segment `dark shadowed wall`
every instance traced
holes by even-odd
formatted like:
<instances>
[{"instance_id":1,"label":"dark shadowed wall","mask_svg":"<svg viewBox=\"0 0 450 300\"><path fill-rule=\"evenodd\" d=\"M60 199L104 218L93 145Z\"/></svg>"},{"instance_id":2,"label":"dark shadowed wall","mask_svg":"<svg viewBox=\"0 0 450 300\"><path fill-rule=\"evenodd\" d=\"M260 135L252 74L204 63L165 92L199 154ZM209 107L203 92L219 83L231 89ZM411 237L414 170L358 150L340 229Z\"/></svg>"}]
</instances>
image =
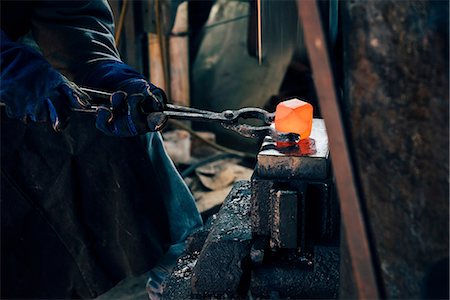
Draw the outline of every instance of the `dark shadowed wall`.
<instances>
[{"instance_id":1,"label":"dark shadowed wall","mask_svg":"<svg viewBox=\"0 0 450 300\"><path fill-rule=\"evenodd\" d=\"M428 297L425 282L435 263L449 255L449 153L448 18L448 1L408 1L384 0L380 1L346 1L342 5L344 20L344 52L345 80L344 105L355 160L378 261L381 281L388 298L407 298ZM448 262L442 270L448 270Z\"/></svg>"}]
</instances>

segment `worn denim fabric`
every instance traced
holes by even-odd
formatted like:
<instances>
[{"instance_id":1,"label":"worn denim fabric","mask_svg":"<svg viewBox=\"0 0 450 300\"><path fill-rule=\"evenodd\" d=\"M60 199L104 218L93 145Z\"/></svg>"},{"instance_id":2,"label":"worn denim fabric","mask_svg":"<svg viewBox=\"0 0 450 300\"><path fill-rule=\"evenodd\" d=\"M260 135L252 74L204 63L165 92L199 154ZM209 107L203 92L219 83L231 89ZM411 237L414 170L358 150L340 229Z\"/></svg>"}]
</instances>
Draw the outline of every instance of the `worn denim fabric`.
<instances>
[{"instance_id":1,"label":"worn denim fabric","mask_svg":"<svg viewBox=\"0 0 450 300\"><path fill-rule=\"evenodd\" d=\"M184 241L193 230L202 226L202 220L195 204L195 201L191 193L176 169L173 163L168 156L163 145L160 133L148 133L145 137L148 143L148 152L151 160L160 174L157 179L162 190L167 191L167 196L165 200L166 209L170 218L170 232L172 243L177 244Z\"/></svg>"},{"instance_id":2,"label":"worn denim fabric","mask_svg":"<svg viewBox=\"0 0 450 300\"><path fill-rule=\"evenodd\" d=\"M174 166L164 149L161 137L159 133L149 133L145 136L148 142L148 151L150 158L154 163L156 168L160 171L158 178L161 188L171 194L166 198L165 203L169 218L172 245L163 257L159 261L157 265L149 272L149 278L147 284L147 288L150 298L157 299L161 296L162 289L161 285L170 273L175 265L178 258L185 249L185 240L194 230L202 226L202 219L196 207L194 198Z\"/></svg>"}]
</instances>

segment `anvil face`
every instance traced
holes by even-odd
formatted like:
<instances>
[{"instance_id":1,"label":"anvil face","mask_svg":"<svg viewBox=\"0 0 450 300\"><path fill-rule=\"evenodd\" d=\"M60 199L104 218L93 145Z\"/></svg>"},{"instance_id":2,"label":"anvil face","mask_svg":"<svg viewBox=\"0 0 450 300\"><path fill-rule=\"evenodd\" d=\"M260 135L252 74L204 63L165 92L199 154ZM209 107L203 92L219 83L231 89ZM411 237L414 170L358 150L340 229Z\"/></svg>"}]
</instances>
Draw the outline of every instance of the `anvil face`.
<instances>
[{"instance_id":1,"label":"anvil face","mask_svg":"<svg viewBox=\"0 0 450 300\"><path fill-rule=\"evenodd\" d=\"M283 146L279 143L273 141L270 137L266 137L258 154L256 170L257 174L262 177L272 178L301 179L317 180L326 179L328 175L329 163L329 154L328 137L323 119L313 119L312 131L309 139L301 140L298 144L287 146Z\"/></svg>"}]
</instances>

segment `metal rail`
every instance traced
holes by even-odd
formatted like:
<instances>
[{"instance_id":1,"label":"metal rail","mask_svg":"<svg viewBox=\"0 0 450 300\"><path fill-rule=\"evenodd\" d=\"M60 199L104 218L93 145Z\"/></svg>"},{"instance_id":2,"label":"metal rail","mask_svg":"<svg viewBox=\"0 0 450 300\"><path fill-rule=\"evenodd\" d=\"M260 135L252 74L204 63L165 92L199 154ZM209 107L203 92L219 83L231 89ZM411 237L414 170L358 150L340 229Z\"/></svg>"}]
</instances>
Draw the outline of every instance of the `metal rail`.
<instances>
[{"instance_id":1,"label":"metal rail","mask_svg":"<svg viewBox=\"0 0 450 300\"><path fill-rule=\"evenodd\" d=\"M351 261L354 278L359 299L378 299L379 295L373 262L368 240L367 229L363 215L353 172L352 165L339 106L330 60L316 0L297 0L298 12L303 29L306 46L311 65L317 94L322 114L324 118L329 137L330 151L332 155L333 167L340 203L340 208Z\"/></svg>"},{"instance_id":2,"label":"metal rail","mask_svg":"<svg viewBox=\"0 0 450 300\"><path fill-rule=\"evenodd\" d=\"M261 4L261 0L256 0L257 4L257 36L258 60L258 64L261 65L262 63L262 25Z\"/></svg>"}]
</instances>

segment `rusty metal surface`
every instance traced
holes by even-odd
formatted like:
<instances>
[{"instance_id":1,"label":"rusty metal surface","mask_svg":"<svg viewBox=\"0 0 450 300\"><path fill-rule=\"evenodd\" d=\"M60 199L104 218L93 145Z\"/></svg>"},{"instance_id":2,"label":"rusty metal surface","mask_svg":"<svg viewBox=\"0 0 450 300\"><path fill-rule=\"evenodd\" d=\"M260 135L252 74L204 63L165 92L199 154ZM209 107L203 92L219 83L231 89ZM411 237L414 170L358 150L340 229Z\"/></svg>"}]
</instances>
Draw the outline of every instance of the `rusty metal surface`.
<instances>
[{"instance_id":1,"label":"rusty metal surface","mask_svg":"<svg viewBox=\"0 0 450 300\"><path fill-rule=\"evenodd\" d=\"M303 29L308 54L313 72L314 80L322 114L326 123L329 136L330 148L333 158L333 166L340 203L341 214L348 243L348 247L357 290L358 297L362 299L379 299L379 293L373 264L372 255L367 236L366 222L363 217L351 161L350 155L340 111L330 60L328 56L327 43L323 31L316 1L307 1L297 0L297 7Z\"/></svg>"},{"instance_id":2,"label":"rusty metal surface","mask_svg":"<svg viewBox=\"0 0 450 300\"><path fill-rule=\"evenodd\" d=\"M261 178L254 176L252 182L251 215L252 233L256 236L265 236L269 238L274 230L274 218L279 215L275 211L273 191L284 190L294 191L298 194L299 209L297 217L303 219L297 219L299 229L305 230L303 233L299 233L298 240L299 245L303 244L302 240L309 241L304 244L318 243L337 244L339 235L339 210L334 188L330 178L322 182L302 180L285 180Z\"/></svg>"},{"instance_id":3,"label":"rusty metal surface","mask_svg":"<svg viewBox=\"0 0 450 300\"><path fill-rule=\"evenodd\" d=\"M277 190L279 191L271 190L271 195L273 199L275 210L273 214L272 235L270 243L277 247L284 248L290 248L295 249L298 245L297 241L298 229L298 220L297 216L298 208L298 199L297 192L295 191Z\"/></svg>"},{"instance_id":4,"label":"rusty metal surface","mask_svg":"<svg viewBox=\"0 0 450 300\"><path fill-rule=\"evenodd\" d=\"M251 274L250 289L253 299L335 299L338 297L339 283L339 247L316 247L314 250L315 255L313 268L306 267L302 268L293 267L294 263L288 260L282 263L281 261L268 262L263 265L254 267Z\"/></svg>"},{"instance_id":5,"label":"rusty metal surface","mask_svg":"<svg viewBox=\"0 0 450 300\"><path fill-rule=\"evenodd\" d=\"M345 54L344 59L346 84L344 102L356 160L355 169L358 171L381 269L380 273L386 292L386 298L412 299L432 297L425 294L427 277L434 263L449 255L449 51L449 1L380 1L346 1L342 7L345 14ZM448 278L445 296L441 294L439 298L448 299ZM448 270L448 262L444 267Z\"/></svg>"},{"instance_id":6,"label":"rusty metal surface","mask_svg":"<svg viewBox=\"0 0 450 300\"><path fill-rule=\"evenodd\" d=\"M252 180L251 189L252 193L251 204L251 222L252 232L254 235L265 236L270 236L271 227L270 226L270 220L271 204L269 200L270 196L270 192L274 184L273 180L260 180L256 178L254 173Z\"/></svg>"},{"instance_id":7,"label":"rusty metal surface","mask_svg":"<svg viewBox=\"0 0 450 300\"><path fill-rule=\"evenodd\" d=\"M310 137L293 146L280 147L277 142L270 138L266 138L263 143L260 151L257 156L257 162L256 171L259 176L263 177L292 179L305 178L310 180L317 179L324 179L328 177L329 163L329 159L328 136L323 119L313 119L312 131Z\"/></svg>"}]
</instances>

